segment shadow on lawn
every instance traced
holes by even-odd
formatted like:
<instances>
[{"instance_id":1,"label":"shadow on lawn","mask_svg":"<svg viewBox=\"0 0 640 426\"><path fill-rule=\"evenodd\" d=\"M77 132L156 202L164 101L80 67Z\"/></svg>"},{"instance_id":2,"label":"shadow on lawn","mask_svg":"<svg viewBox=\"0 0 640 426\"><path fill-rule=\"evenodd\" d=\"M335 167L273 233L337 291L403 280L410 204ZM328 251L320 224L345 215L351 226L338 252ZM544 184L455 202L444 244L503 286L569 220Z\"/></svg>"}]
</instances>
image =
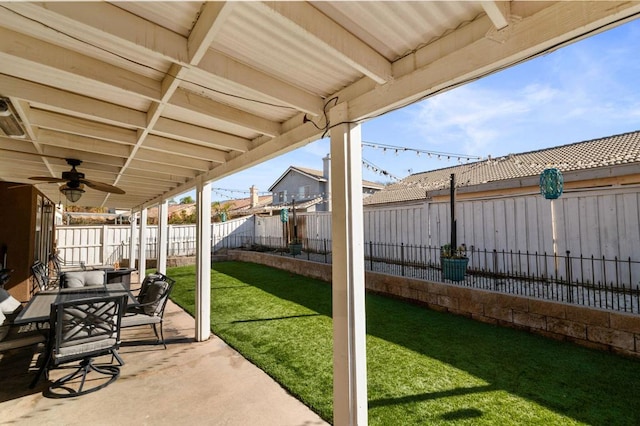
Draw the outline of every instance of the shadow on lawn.
<instances>
[{"instance_id":1,"label":"shadow on lawn","mask_svg":"<svg viewBox=\"0 0 640 426\"><path fill-rule=\"evenodd\" d=\"M640 362L580 347L569 343L554 341L520 331L493 326L450 314L433 311L417 305L377 295L366 294L367 334L392 342L429 357L440 360L490 383L485 387L456 389L449 391L370 401L370 407L415 402L452 395L491 390L504 390L514 395L533 401L570 418L591 424L640 424ZM239 263L215 263L216 270L252 285L279 298L291 301L326 316L331 316L331 288L329 284L281 271L275 272L270 268L258 265L247 268L238 267ZM447 413L445 421L479 416L475 409Z\"/></svg>"},{"instance_id":2,"label":"shadow on lawn","mask_svg":"<svg viewBox=\"0 0 640 426\"><path fill-rule=\"evenodd\" d=\"M446 391L425 393L417 395L411 395L393 398L385 398L368 401L368 406L370 409L380 407L393 405L419 402L454 396L460 396L474 393L487 392L498 390L494 385L487 385L485 386L481 386L451 389Z\"/></svg>"}]
</instances>

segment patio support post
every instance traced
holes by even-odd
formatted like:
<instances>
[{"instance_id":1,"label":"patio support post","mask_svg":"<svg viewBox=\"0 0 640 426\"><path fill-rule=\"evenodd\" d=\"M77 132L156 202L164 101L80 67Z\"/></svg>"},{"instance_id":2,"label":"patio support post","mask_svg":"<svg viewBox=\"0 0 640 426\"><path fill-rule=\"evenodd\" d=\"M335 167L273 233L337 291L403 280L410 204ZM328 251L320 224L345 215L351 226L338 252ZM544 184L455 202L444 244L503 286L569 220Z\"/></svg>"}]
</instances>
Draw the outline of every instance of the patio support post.
<instances>
[{"instance_id":1,"label":"patio support post","mask_svg":"<svg viewBox=\"0 0 640 426\"><path fill-rule=\"evenodd\" d=\"M146 207L141 210L139 232L139 266L138 270L141 283L147 273L145 273L146 267L146 248L147 224L148 210Z\"/></svg>"},{"instance_id":2,"label":"patio support post","mask_svg":"<svg viewBox=\"0 0 640 426\"><path fill-rule=\"evenodd\" d=\"M333 337L334 389L334 425L339 426L367 425L366 329L363 218L361 132L361 125L349 123L347 103L342 103L333 108L330 113L331 133L331 180L333 259L332 276Z\"/></svg>"},{"instance_id":3,"label":"patio support post","mask_svg":"<svg viewBox=\"0 0 640 426\"><path fill-rule=\"evenodd\" d=\"M196 207L197 211L196 228L196 288L195 311L196 315L195 322L196 327L195 334L196 341L206 341L210 336L211 275L211 183L203 183L202 179L198 179L196 189Z\"/></svg>"},{"instance_id":4,"label":"patio support post","mask_svg":"<svg viewBox=\"0 0 640 426\"><path fill-rule=\"evenodd\" d=\"M128 259L129 257L129 267L134 268L136 267L135 263L136 259L136 248L137 234L136 236L137 228L137 213L132 212L130 219L129 254Z\"/></svg>"},{"instance_id":5,"label":"patio support post","mask_svg":"<svg viewBox=\"0 0 640 426\"><path fill-rule=\"evenodd\" d=\"M167 255L168 243L168 200L164 199L158 206L158 220L157 263L157 271L163 274L166 274Z\"/></svg>"}]
</instances>

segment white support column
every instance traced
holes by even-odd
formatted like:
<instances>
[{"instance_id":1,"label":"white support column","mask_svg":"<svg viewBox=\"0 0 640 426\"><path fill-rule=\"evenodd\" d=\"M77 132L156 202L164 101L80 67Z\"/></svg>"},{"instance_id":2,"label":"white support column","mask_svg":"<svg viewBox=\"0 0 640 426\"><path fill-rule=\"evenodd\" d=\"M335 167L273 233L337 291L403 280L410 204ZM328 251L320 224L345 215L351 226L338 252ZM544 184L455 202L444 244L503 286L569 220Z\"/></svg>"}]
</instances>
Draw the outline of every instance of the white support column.
<instances>
[{"instance_id":1,"label":"white support column","mask_svg":"<svg viewBox=\"0 0 640 426\"><path fill-rule=\"evenodd\" d=\"M363 220L361 126L354 124L339 124L349 122L347 104L342 103L331 110L330 121L335 127L331 131L331 160L332 232L333 265L332 270L332 295L334 342L334 374L334 426L360 426L367 425L368 420L367 413L366 337L364 253Z\"/></svg>"},{"instance_id":2,"label":"white support column","mask_svg":"<svg viewBox=\"0 0 640 426\"><path fill-rule=\"evenodd\" d=\"M195 320L196 324L195 337L196 341L204 341L210 338L211 275L211 183L204 183L199 178L196 188L196 207L197 211L196 230L196 295L195 306L196 316Z\"/></svg>"},{"instance_id":3,"label":"white support column","mask_svg":"<svg viewBox=\"0 0 640 426\"><path fill-rule=\"evenodd\" d=\"M107 238L108 234L108 226L103 224L100 235L101 241L101 258L100 262L102 265L106 265L109 255L108 249L109 250ZM114 265L109 265L112 266Z\"/></svg>"},{"instance_id":4,"label":"white support column","mask_svg":"<svg viewBox=\"0 0 640 426\"><path fill-rule=\"evenodd\" d=\"M147 208L142 208L140 217L139 236L139 267L138 269L141 283L147 273L145 273L146 267L146 254L147 222L148 212Z\"/></svg>"},{"instance_id":5,"label":"white support column","mask_svg":"<svg viewBox=\"0 0 640 426\"><path fill-rule=\"evenodd\" d=\"M129 248L129 268L137 268L135 263L136 259L137 225L137 213L132 212L130 220L130 225Z\"/></svg>"},{"instance_id":6,"label":"white support column","mask_svg":"<svg viewBox=\"0 0 640 426\"><path fill-rule=\"evenodd\" d=\"M166 274L168 243L168 200L163 200L158 207L158 227L157 256L157 271L163 274Z\"/></svg>"}]
</instances>

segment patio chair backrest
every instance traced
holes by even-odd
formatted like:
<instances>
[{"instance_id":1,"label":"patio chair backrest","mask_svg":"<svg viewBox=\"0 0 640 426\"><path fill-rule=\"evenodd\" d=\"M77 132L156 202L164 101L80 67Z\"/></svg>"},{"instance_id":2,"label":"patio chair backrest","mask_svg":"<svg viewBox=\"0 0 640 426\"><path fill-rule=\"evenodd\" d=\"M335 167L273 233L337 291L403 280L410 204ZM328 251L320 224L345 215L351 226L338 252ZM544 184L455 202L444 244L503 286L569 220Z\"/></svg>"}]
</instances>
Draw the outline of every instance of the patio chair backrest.
<instances>
[{"instance_id":1,"label":"patio chair backrest","mask_svg":"<svg viewBox=\"0 0 640 426\"><path fill-rule=\"evenodd\" d=\"M152 316L162 316L166 304L175 282L174 280L164 275L164 274L157 273L148 275L143 281L138 297L138 301L142 307L145 314Z\"/></svg>"},{"instance_id":2,"label":"patio chair backrest","mask_svg":"<svg viewBox=\"0 0 640 426\"><path fill-rule=\"evenodd\" d=\"M146 293L148 290L151 283L155 281L163 279L163 274L159 273L154 273L146 275L142 282L137 298L139 303L142 303L142 301L145 297Z\"/></svg>"},{"instance_id":3,"label":"patio chair backrest","mask_svg":"<svg viewBox=\"0 0 640 426\"><path fill-rule=\"evenodd\" d=\"M48 289L48 285L47 268L45 264L40 261L36 261L31 267L32 275L35 282L35 286L33 288L33 292L39 291L43 291Z\"/></svg>"},{"instance_id":4,"label":"patio chair backrest","mask_svg":"<svg viewBox=\"0 0 640 426\"><path fill-rule=\"evenodd\" d=\"M126 300L126 295L85 298L54 303L51 310L50 325L55 334L53 345L52 358L54 365L108 353L118 348L120 344L120 326Z\"/></svg>"}]
</instances>

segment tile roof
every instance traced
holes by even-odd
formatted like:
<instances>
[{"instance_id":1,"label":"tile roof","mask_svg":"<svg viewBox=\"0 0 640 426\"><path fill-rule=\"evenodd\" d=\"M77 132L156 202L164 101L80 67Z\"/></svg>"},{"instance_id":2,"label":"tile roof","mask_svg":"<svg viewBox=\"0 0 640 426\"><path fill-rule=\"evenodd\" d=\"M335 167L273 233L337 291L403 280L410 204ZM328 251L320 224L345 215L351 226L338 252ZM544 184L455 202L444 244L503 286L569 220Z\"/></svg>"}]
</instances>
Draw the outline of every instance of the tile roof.
<instances>
[{"instance_id":1,"label":"tile roof","mask_svg":"<svg viewBox=\"0 0 640 426\"><path fill-rule=\"evenodd\" d=\"M325 181L326 180L324 176L322 171L317 170L313 169L300 167L296 166L291 166L291 169L295 169L316 179L319 180Z\"/></svg>"},{"instance_id":2,"label":"tile roof","mask_svg":"<svg viewBox=\"0 0 640 426\"><path fill-rule=\"evenodd\" d=\"M242 210L247 210L251 209L251 198L236 199L225 201L221 201L220 203L222 206L229 205L229 212L238 212ZM258 204L254 207L264 207L272 202L272 195L263 195L258 197Z\"/></svg>"},{"instance_id":3,"label":"tile roof","mask_svg":"<svg viewBox=\"0 0 640 426\"><path fill-rule=\"evenodd\" d=\"M426 191L431 191L448 188L451 173L455 173L457 183L461 186L470 186L484 183L539 175L546 168L552 166L564 172L633 163L640 163L640 131L627 133L545 149L493 158L441 169L413 174L398 182L390 185L363 200L365 205L381 204L422 199L426 197Z\"/></svg>"}]
</instances>

